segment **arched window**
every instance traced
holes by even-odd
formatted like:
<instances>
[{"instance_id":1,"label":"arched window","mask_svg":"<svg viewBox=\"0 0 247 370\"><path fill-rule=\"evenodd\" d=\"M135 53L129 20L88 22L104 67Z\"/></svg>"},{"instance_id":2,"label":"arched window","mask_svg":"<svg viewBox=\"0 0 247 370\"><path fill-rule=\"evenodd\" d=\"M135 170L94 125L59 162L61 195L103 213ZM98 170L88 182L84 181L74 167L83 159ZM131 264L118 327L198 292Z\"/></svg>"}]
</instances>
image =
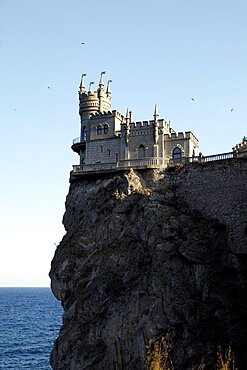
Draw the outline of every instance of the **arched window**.
<instances>
[{"instance_id":1,"label":"arched window","mask_svg":"<svg viewBox=\"0 0 247 370\"><path fill-rule=\"evenodd\" d=\"M182 153L180 148L176 147L175 147L173 151L173 159L180 159L182 157Z\"/></svg>"},{"instance_id":2,"label":"arched window","mask_svg":"<svg viewBox=\"0 0 247 370\"><path fill-rule=\"evenodd\" d=\"M145 158L145 149L143 145L140 145L138 151L138 158L140 159Z\"/></svg>"},{"instance_id":3,"label":"arched window","mask_svg":"<svg viewBox=\"0 0 247 370\"><path fill-rule=\"evenodd\" d=\"M109 128L108 124L105 124L103 130L104 134L108 134L108 126Z\"/></svg>"},{"instance_id":4,"label":"arched window","mask_svg":"<svg viewBox=\"0 0 247 370\"><path fill-rule=\"evenodd\" d=\"M82 138L85 143L87 139L87 130L85 125L83 128L82 134Z\"/></svg>"},{"instance_id":5,"label":"arched window","mask_svg":"<svg viewBox=\"0 0 247 370\"><path fill-rule=\"evenodd\" d=\"M103 126L99 125L97 127L97 135L101 135L102 133L102 127Z\"/></svg>"}]
</instances>

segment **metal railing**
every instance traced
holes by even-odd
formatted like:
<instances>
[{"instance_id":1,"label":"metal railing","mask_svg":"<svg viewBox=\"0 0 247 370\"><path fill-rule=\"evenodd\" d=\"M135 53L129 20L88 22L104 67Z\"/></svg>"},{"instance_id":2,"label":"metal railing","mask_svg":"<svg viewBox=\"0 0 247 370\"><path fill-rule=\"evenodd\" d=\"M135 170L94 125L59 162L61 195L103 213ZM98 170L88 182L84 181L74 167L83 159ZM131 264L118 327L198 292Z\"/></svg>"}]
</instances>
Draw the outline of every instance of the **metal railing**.
<instances>
[{"instance_id":1,"label":"metal railing","mask_svg":"<svg viewBox=\"0 0 247 370\"><path fill-rule=\"evenodd\" d=\"M207 162L224 160L236 158L236 154L233 152L229 152L227 153L223 153L206 156L196 156L190 157L172 158L169 161L170 165L172 162L173 164L178 163L188 164L191 163L202 163Z\"/></svg>"},{"instance_id":2,"label":"metal railing","mask_svg":"<svg viewBox=\"0 0 247 370\"><path fill-rule=\"evenodd\" d=\"M86 143L86 141L81 139L82 138L78 137L74 139L73 138L72 145L78 144L82 144Z\"/></svg>"},{"instance_id":3,"label":"metal railing","mask_svg":"<svg viewBox=\"0 0 247 370\"><path fill-rule=\"evenodd\" d=\"M72 143L72 145L77 144L81 142L81 138L79 137L78 137L74 139Z\"/></svg>"},{"instance_id":4,"label":"metal railing","mask_svg":"<svg viewBox=\"0 0 247 370\"><path fill-rule=\"evenodd\" d=\"M229 153L224 153L218 154L207 156L206 157L202 157L202 159L204 158L205 163L206 162L222 160L231 159L235 157L235 156L234 152L227 152Z\"/></svg>"}]
</instances>

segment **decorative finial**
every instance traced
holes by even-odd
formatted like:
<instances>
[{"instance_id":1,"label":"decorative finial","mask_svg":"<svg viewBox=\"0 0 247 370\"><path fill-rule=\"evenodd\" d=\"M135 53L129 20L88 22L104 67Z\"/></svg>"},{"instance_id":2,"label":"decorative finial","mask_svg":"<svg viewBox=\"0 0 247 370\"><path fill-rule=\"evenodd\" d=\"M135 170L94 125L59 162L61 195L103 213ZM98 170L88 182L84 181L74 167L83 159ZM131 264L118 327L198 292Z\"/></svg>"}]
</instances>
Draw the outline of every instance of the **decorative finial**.
<instances>
[{"instance_id":1,"label":"decorative finial","mask_svg":"<svg viewBox=\"0 0 247 370\"><path fill-rule=\"evenodd\" d=\"M99 86L101 86L99 87L104 86L103 78L103 74L107 73L104 71L102 72L101 72Z\"/></svg>"},{"instance_id":2,"label":"decorative finial","mask_svg":"<svg viewBox=\"0 0 247 370\"><path fill-rule=\"evenodd\" d=\"M107 94L111 94L110 88L110 84L112 81L113 80L108 80L107 84L107 88L106 92Z\"/></svg>"},{"instance_id":3,"label":"decorative finial","mask_svg":"<svg viewBox=\"0 0 247 370\"><path fill-rule=\"evenodd\" d=\"M88 92L91 93L92 93L92 86L94 83L95 82L90 82L89 87L89 88Z\"/></svg>"},{"instance_id":4,"label":"decorative finial","mask_svg":"<svg viewBox=\"0 0 247 370\"><path fill-rule=\"evenodd\" d=\"M81 79L80 86L79 87L79 91L81 94L84 93L85 89L84 84L84 76L86 76L86 74L82 74Z\"/></svg>"},{"instance_id":5,"label":"decorative finial","mask_svg":"<svg viewBox=\"0 0 247 370\"><path fill-rule=\"evenodd\" d=\"M130 118L129 117L129 112L127 107L126 115L126 119Z\"/></svg>"}]
</instances>

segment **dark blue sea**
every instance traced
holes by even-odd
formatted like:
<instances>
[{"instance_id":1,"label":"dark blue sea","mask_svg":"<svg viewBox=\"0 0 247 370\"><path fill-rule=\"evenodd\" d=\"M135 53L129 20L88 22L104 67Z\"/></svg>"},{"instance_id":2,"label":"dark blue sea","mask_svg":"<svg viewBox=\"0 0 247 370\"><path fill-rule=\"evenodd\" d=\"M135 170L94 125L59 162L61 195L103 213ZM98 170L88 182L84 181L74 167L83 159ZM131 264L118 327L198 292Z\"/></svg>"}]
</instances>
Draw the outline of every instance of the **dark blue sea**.
<instances>
[{"instance_id":1,"label":"dark blue sea","mask_svg":"<svg viewBox=\"0 0 247 370\"><path fill-rule=\"evenodd\" d=\"M49 288L0 288L0 369L9 369L18 370L25 369L36 370L38 369L47 370L51 369L49 362L49 357L54 341L58 335L62 320L62 315L63 311L59 303L52 294Z\"/></svg>"}]
</instances>

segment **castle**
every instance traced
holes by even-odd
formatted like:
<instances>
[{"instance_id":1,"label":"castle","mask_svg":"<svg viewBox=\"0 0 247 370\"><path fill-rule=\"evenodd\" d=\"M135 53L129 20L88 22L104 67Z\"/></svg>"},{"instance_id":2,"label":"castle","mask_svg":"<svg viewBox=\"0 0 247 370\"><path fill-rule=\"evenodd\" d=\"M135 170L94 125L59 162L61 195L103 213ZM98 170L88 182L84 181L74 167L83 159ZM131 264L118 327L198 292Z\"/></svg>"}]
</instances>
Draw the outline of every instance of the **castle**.
<instances>
[{"instance_id":1,"label":"castle","mask_svg":"<svg viewBox=\"0 0 247 370\"><path fill-rule=\"evenodd\" d=\"M79 91L79 112L81 119L81 128L80 137L73 141L72 149L80 155L80 164L73 167L72 176L102 172L110 172L132 168L136 169L153 168L165 168L170 161L179 161L194 157L199 144L198 140L191 131L181 132L177 132L171 127L170 122L159 118L157 107L155 106L154 112L152 120L133 122L132 112L127 110L125 117L116 110L111 110L111 97L110 84L111 80L108 81L106 89L104 85L103 76L106 72L101 72L98 90L92 91L93 82L90 82L88 91L85 90L84 81L85 74L82 75Z\"/></svg>"}]
</instances>

